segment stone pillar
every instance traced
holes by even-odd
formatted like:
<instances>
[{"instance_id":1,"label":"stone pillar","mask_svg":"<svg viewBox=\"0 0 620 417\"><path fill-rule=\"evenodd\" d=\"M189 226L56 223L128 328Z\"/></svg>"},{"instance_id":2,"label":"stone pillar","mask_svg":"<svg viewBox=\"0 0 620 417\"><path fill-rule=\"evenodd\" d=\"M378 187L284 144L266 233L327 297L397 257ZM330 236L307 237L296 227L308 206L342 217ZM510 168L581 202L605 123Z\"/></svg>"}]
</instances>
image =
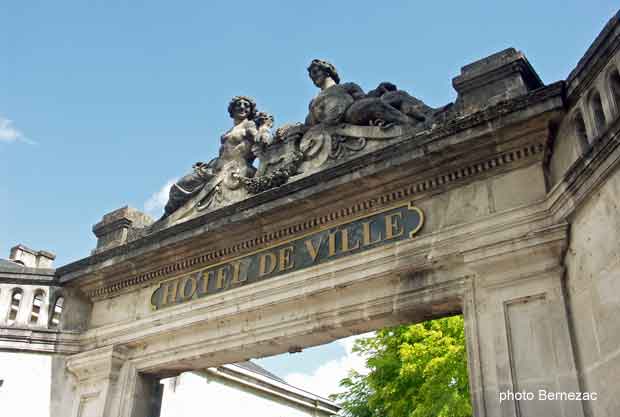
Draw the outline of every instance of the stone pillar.
<instances>
[{"instance_id":1,"label":"stone pillar","mask_svg":"<svg viewBox=\"0 0 620 417\"><path fill-rule=\"evenodd\" d=\"M6 326L6 324L10 309L11 298L12 290L15 286L11 284L0 284L0 326Z\"/></svg>"},{"instance_id":2,"label":"stone pillar","mask_svg":"<svg viewBox=\"0 0 620 417\"><path fill-rule=\"evenodd\" d=\"M159 417L162 391L157 378L140 374L128 358L129 351L122 347L105 347L64 358L57 358L53 368L52 383L52 415L60 417Z\"/></svg>"},{"instance_id":3,"label":"stone pillar","mask_svg":"<svg viewBox=\"0 0 620 417\"><path fill-rule=\"evenodd\" d=\"M571 340L565 297L562 283L563 273L561 262L566 240L566 226L555 226L541 232L545 235L506 243L501 247L483 248L467 255L466 263L477 272L465 301L464 312L468 342L471 389L476 417L584 417L582 401L541 400L542 392L580 392ZM524 393L529 397L522 399L517 393Z\"/></svg>"},{"instance_id":4,"label":"stone pillar","mask_svg":"<svg viewBox=\"0 0 620 417\"><path fill-rule=\"evenodd\" d=\"M53 291L52 287L49 287L44 290L44 294L36 326L44 328L47 328L49 323L49 311L51 307L50 305L52 297L52 291Z\"/></svg>"},{"instance_id":5,"label":"stone pillar","mask_svg":"<svg viewBox=\"0 0 620 417\"><path fill-rule=\"evenodd\" d=\"M16 319L15 325L21 327L25 327L29 325L30 315L31 315L34 296L34 288L30 286L21 286L22 292L22 296L19 307L18 313Z\"/></svg>"}]
</instances>

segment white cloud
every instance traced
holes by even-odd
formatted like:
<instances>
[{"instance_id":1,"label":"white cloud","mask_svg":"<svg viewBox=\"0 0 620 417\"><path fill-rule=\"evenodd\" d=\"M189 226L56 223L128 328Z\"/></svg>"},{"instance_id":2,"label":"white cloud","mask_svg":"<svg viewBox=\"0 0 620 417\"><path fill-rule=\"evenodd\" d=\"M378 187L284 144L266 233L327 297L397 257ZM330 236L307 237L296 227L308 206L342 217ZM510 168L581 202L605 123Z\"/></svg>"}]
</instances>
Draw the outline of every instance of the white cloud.
<instances>
[{"instance_id":1,"label":"white cloud","mask_svg":"<svg viewBox=\"0 0 620 417\"><path fill-rule=\"evenodd\" d=\"M13 121L4 117L0 115L0 143L22 142L31 144L35 143L33 141L25 137L22 131L21 131L14 126Z\"/></svg>"},{"instance_id":2,"label":"white cloud","mask_svg":"<svg viewBox=\"0 0 620 417\"><path fill-rule=\"evenodd\" d=\"M163 209L168 200L170 187L178 180L175 178L167 181L160 189L160 190L151 195L144 204L144 208L146 212L154 217L158 217L163 213Z\"/></svg>"},{"instance_id":3,"label":"white cloud","mask_svg":"<svg viewBox=\"0 0 620 417\"><path fill-rule=\"evenodd\" d=\"M368 369L365 363L366 359L358 354L352 352L352 348L356 340L360 338L372 336L373 332L343 339L336 342L345 348L346 352L345 356L325 362L319 366L311 373L291 373L283 377L289 384L321 396L327 398L331 394L342 392L343 390L339 385L340 380L348 376L350 370L355 370L361 373L367 373Z\"/></svg>"}]
</instances>

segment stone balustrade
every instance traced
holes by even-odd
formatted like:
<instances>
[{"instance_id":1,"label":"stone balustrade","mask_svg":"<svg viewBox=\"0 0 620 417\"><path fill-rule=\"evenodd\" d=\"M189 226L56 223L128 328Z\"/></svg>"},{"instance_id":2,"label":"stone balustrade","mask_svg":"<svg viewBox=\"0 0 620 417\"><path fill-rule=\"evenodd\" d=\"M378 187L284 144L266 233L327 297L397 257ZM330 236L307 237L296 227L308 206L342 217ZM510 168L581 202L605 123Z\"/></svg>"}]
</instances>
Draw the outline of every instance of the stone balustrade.
<instances>
[{"instance_id":1,"label":"stone balustrade","mask_svg":"<svg viewBox=\"0 0 620 417\"><path fill-rule=\"evenodd\" d=\"M77 344L73 342L78 333L64 323L66 295L51 266L55 256L47 251L34 251L22 245L18 245L11 249L11 254L8 260L0 259L0 349L22 350L36 352L76 352Z\"/></svg>"}]
</instances>

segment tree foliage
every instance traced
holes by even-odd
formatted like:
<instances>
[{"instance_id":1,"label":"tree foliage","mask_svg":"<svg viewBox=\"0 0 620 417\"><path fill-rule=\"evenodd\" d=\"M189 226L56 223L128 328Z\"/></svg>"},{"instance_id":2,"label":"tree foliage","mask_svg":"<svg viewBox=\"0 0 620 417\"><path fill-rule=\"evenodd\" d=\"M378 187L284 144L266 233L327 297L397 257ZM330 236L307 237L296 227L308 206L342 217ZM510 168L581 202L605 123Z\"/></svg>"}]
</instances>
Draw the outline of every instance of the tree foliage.
<instances>
[{"instance_id":1,"label":"tree foliage","mask_svg":"<svg viewBox=\"0 0 620 417\"><path fill-rule=\"evenodd\" d=\"M352 417L470 417L472 413L469 391L463 319L460 315L412 325L379 330L374 337L360 339L355 343L353 351L367 358L368 373L364 375L353 371L339 383L346 391L331 397L343 407L344 415Z\"/></svg>"}]
</instances>

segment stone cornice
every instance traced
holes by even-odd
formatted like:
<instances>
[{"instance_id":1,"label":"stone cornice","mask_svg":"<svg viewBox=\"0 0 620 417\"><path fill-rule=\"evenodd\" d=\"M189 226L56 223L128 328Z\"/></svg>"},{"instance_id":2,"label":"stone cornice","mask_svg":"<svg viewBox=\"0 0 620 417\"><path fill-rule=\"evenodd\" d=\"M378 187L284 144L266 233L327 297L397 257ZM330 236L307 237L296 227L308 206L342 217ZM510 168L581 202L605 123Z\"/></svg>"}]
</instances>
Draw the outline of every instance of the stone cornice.
<instances>
[{"instance_id":1,"label":"stone cornice","mask_svg":"<svg viewBox=\"0 0 620 417\"><path fill-rule=\"evenodd\" d=\"M567 93L568 101L571 106L585 90L589 88L594 80L620 47L620 11L611 18L580 60L574 69L567 78Z\"/></svg>"},{"instance_id":2,"label":"stone cornice","mask_svg":"<svg viewBox=\"0 0 620 417\"><path fill-rule=\"evenodd\" d=\"M120 218L105 224L101 222L93 226L93 231L96 236L100 237L110 232L124 227L127 228L132 225L132 221L126 218Z\"/></svg>"},{"instance_id":3,"label":"stone cornice","mask_svg":"<svg viewBox=\"0 0 620 417\"><path fill-rule=\"evenodd\" d=\"M5 273L0 276L0 284L32 285L47 286L60 286L58 278L53 275L47 275L27 274L19 273L9 274Z\"/></svg>"},{"instance_id":4,"label":"stone cornice","mask_svg":"<svg viewBox=\"0 0 620 417\"><path fill-rule=\"evenodd\" d=\"M9 328L0 328L0 350L16 350L33 352L38 353L49 353L72 354L80 351L79 337L79 333L46 329L42 328L31 329L11 327Z\"/></svg>"},{"instance_id":5,"label":"stone cornice","mask_svg":"<svg viewBox=\"0 0 620 417\"><path fill-rule=\"evenodd\" d=\"M460 116L432 129L379 150L333 167L299 179L203 216L160 231L130 243L89 257L62 267L56 271L62 282L70 281L91 267L134 252L140 253L150 245L160 246L167 238L178 240L179 235L189 232L218 220L225 219L236 214L265 203L351 172L366 168L370 164L410 154L416 157L415 149L428 149L428 153L439 152L439 143L442 139L498 119L499 124L517 122L506 117L527 109L533 113L523 117L530 118L545 112L562 108L563 83L558 82L523 96L500 103L470 115ZM163 273L177 272L183 268L183 262L187 263L186 267L205 261L209 262L217 256L228 256L235 250L247 249L276 240L312 227L318 227L329 222L356 212L361 209L368 210L372 202L366 202L337 213L332 213L322 218L314 219L303 224L259 237L252 243L239 243L239 247L220 250L219 254L211 255L205 254L202 260L184 260L178 265L168 266L164 272L152 271L145 276L132 277L132 283L123 284L113 283L109 291L117 291L129 285L139 284L159 276ZM462 178L483 172L509 161L540 152L540 147L526 148L514 154L510 153L489 159L478 161L476 166L465 166L457 172L443 174L437 178L425 180L414 186L424 190L430 190L436 184L455 182ZM381 204L387 203L395 197L384 196L377 199ZM402 190L400 197L405 198L415 192L415 190Z\"/></svg>"},{"instance_id":6,"label":"stone cornice","mask_svg":"<svg viewBox=\"0 0 620 417\"><path fill-rule=\"evenodd\" d=\"M506 64L479 75L467 77L460 76L453 78L453 85L459 92L464 93L476 89L481 88L490 83L507 78L510 74L518 73L522 75L527 85L533 89L540 88L543 84L529 62L523 56L521 60L513 61Z\"/></svg>"},{"instance_id":7,"label":"stone cornice","mask_svg":"<svg viewBox=\"0 0 620 417\"><path fill-rule=\"evenodd\" d=\"M616 117L615 121L609 125L604 133L598 136L586 150L584 154L572 164L562 178L548 194L548 200L549 209L556 219L564 219L571 215L599 185L603 183L609 175L620 163L620 117Z\"/></svg>"}]
</instances>

